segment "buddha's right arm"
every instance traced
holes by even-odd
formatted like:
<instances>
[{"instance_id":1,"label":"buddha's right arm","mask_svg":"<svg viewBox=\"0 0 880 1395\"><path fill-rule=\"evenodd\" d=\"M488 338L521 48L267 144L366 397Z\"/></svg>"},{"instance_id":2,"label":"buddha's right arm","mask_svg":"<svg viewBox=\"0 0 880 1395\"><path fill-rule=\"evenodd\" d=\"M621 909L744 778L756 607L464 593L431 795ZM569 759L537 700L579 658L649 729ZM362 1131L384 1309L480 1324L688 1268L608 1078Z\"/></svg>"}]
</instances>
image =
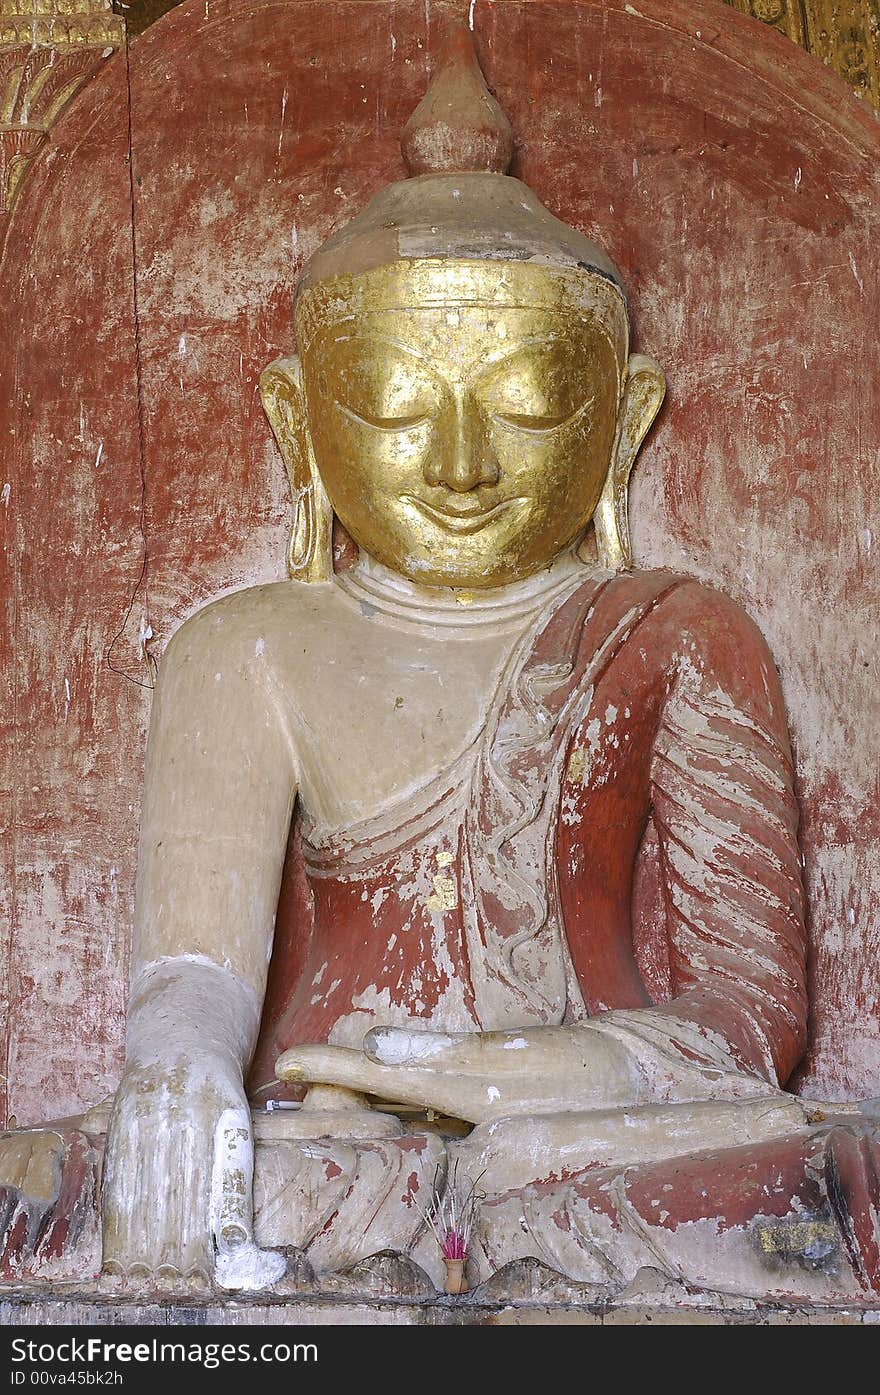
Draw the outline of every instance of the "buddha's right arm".
<instances>
[{"instance_id":1,"label":"buddha's right arm","mask_svg":"<svg viewBox=\"0 0 880 1395\"><path fill-rule=\"evenodd\" d=\"M291 736L283 718L270 656L256 621L246 606L236 595L199 612L178 631L165 652L155 695L147 755L139 856L132 972L134 981L156 961L180 957L209 961L223 968L262 1003L289 825L296 788L296 765Z\"/></svg>"},{"instance_id":2,"label":"buddha's right arm","mask_svg":"<svg viewBox=\"0 0 880 1395\"><path fill-rule=\"evenodd\" d=\"M122 1270L210 1275L217 1258L231 1268L231 1287L258 1287L277 1276L278 1256L261 1254L253 1244L250 1193L253 1148L242 1076L256 1042L296 779L292 745L277 703L269 654L243 600L233 597L199 613L178 632L165 653L154 702L145 777L125 1073L113 1110L104 1185L105 1263Z\"/></svg>"}]
</instances>

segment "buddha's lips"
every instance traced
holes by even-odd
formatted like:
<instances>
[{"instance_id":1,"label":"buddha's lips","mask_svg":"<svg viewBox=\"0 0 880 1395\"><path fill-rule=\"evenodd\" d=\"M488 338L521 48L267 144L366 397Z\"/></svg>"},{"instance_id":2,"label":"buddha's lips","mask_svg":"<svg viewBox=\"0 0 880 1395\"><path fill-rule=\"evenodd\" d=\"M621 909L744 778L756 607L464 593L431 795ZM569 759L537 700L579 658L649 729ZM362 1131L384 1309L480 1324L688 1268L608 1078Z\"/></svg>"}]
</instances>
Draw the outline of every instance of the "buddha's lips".
<instances>
[{"instance_id":1,"label":"buddha's lips","mask_svg":"<svg viewBox=\"0 0 880 1395\"><path fill-rule=\"evenodd\" d=\"M406 494L401 496L402 502L414 508L446 531L464 535L474 533L496 519L512 505L524 503L526 499L519 497L506 499L487 509L479 509L459 513L439 508L413 495Z\"/></svg>"}]
</instances>

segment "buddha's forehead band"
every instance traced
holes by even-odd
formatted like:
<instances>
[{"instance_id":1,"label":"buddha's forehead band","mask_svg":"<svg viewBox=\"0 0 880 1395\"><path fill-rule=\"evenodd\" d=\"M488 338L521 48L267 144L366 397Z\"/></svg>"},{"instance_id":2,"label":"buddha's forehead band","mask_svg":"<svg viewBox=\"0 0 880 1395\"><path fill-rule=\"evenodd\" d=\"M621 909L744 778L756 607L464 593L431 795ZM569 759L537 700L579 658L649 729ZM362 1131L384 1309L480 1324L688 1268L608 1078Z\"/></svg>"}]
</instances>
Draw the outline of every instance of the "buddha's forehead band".
<instances>
[{"instance_id":1,"label":"buddha's forehead band","mask_svg":"<svg viewBox=\"0 0 880 1395\"><path fill-rule=\"evenodd\" d=\"M593 268L561 266L534 258L522 263L498 260L469 261L428 258L396 262L353 274L339 274L314 282L299 292L294 319L299 350L304 355L320 331L350 325L353 329L366 315L387 312L446 310L461 307L536 310L548 312L564 329L585 322L601 325L621 362L628 352L628 320L625 301L617 284Z\"/></svg>"}]
</instances>

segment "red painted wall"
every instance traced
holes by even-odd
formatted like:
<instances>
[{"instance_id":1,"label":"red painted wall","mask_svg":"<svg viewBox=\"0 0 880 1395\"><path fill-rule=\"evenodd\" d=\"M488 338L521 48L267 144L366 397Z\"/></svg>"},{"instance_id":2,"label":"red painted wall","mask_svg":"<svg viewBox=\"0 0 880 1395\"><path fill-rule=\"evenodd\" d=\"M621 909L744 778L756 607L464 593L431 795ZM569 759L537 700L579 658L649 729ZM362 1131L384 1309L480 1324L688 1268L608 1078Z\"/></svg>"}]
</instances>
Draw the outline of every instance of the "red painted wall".
<instances>
[{"instance_id":1,"label":"red painted wall","mask_svg":"<svg viewBox=\"0 0 880 1395\"><path fill-rule=\"evenodd\" d=\"M119 1073L139 794L151 670L138 656L138 632L151 625L155 655L184 616L221 591L282 576L288 507L284 475L258 401L258 371L291 345L290 300L301 260L382 183L403 174L395 135L423 92L447 17L468 13L458 0L193 0L165 17L130 49L111 60L62 121L15 209L0 275L0 482L0 640L2 699L0 890L8 1110L21 1124L74 1110L111 1090ZM880 880L877 483L880 472L877 324L880 317L880 124L833 75L777 34L718 4L643 0L476 0L473 21L485 70L517 133L516 170L555 212L603 242L628 278L637 343L667 367L669 402L637 469L632 498L638 564L675 566L720 584L746 605L768 636L782 674L799 766L812 937L813 1043L799 1084L810 1096L880 1095Z\"/></svg>"}]
</instances>

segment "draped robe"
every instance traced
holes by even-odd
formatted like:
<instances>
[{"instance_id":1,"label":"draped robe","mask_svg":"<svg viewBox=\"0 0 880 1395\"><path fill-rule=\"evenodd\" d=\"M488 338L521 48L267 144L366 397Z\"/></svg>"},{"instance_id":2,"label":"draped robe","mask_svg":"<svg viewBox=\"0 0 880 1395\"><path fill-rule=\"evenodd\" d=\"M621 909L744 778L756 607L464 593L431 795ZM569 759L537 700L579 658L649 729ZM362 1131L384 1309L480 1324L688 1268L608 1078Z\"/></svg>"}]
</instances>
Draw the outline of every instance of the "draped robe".
<instances>
[{"instance_id":1,"label":"draped robe","mask_svg":"<svg viewBox=\"0 0 880 1395\"><path fill-rule=\"evenodd\" d=\"M784 1083L804 1050L807 1006L803 899L791 757L777 672L763 639L741 609L718 592L672 573L640 573L579 577L535 619L515 647L488 709L482 737L408 803L330 839L304 820L302 847L314 921L308 931L279 917L273 974L252 1085L266 1090L279 1052L300 1042L328 1040L355 1046L375 1021L431 1028L485 1030L567 1022L589 1016L629 1043L655 1077L658 1100L692 1074L698 1098L707 1069L717 1081L714 1096L749 1094L752 1082Z\"/></svg>"}]
</instances>

